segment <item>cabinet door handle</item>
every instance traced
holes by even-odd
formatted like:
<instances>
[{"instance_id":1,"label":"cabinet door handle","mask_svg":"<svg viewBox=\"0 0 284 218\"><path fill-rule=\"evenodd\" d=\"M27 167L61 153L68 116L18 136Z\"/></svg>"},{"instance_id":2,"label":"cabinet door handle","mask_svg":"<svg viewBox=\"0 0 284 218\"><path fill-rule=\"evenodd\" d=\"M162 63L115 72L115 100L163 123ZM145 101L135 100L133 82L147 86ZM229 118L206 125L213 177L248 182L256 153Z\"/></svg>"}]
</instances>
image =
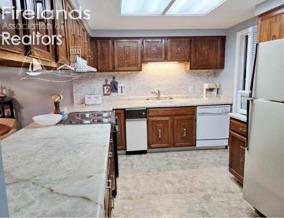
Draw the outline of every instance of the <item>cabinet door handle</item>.
<instances>
[{"instance_id":1,"label":"cabinet door handle","mask_svg":"<svg viewBox=\"0 0 284 218\"><path fill-rule=\"evenodd\" d=\"M111 180L107 180L106 183L106 189L111 189L112 187L112 186L111 182L112 184Z\"/></svg>"},{"instance_id":2,"label":"cabinet door handle","mask_svg":"<svg viewBox=\"0 0 284 218\"><path fill-rule=\"evenodd\" d=\"M162 130L160 129L158 129L158 136L160 140L162 137Z\"/></svg>"},{"instance_id":3,"label":"cabinet door handle","mask_svg":"<svg viewBox=\"0 0 284 218\"><path fill-rule=\"evenodd\" d=\"M183 136L186 137L187 135L187 129L185 127L183 130Z\"/></svg>"},{"instance_id":4,"label":"cabinet door handle","mask_svg":"<svg viewBox=\"0 0 284 218\"><path fill-rule=\"evenodd\" d=\"M246 129L240 128L238 129L242 132L246 132Z\"/></svg>"}]
</instances>

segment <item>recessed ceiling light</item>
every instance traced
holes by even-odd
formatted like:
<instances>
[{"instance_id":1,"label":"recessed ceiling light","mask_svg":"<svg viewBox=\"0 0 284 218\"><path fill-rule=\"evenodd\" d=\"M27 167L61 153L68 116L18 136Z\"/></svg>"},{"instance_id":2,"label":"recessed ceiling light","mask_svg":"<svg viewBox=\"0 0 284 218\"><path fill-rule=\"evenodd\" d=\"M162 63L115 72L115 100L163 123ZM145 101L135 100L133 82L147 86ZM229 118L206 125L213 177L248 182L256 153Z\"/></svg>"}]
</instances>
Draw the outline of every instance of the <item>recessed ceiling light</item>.
<instances>
[{"instance_id":1,"label":"recessed ceiling light","mask_svg":"<svg viewBox=\"0 0 284 218\"><path fill-rule=\"evenodd\" d=\"M171 0L121 0L121 15L126 16L149 16L162 15L164 11L167 7L170 4Z\"/></svg>"},{"instance_id":2,"label":"recessed ceiling light","mask_svg":"<svg viewBox=\"0 0 284 218\"><path fill-rule=\"evenodd\" d=\"M180 16L178 15L193 16L200 16L209 14L212 11L224 3L227 0L175 0L174 2L166 13L166 15L173 15Z\"/></svg>"}]
</instances>

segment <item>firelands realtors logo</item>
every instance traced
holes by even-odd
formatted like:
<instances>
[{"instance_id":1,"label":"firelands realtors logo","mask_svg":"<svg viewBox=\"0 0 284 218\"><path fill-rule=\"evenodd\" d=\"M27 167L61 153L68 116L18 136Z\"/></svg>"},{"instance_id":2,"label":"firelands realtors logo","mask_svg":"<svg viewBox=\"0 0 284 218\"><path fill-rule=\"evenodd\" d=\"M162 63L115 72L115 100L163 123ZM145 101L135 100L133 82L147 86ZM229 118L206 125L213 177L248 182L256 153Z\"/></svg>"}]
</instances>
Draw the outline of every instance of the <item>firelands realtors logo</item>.
<instances>
[{"instance_id":1,"label":"firelands realtors logo","mask_svg":"<svg viewBox=\"0 0 284 218\"><path fill-rule=\"evenodd\" d=\"M0 8L1 15L0 20L1 26L0 28L1 32L1 45L4 46L14 45L16 46L21 44L26 45L62 45L63 36L59 34L53 35L48 34L49 31L45 30L51 30L55 27L51 23L55 20L62 19L81 20L86 20L90 19L90 9L83 10L81 7L78 9L70 11L60 10L40 10L42 11L28 10L16 9L12 6L4 6ZM29 30L29 32L24 30L24 35L13 35L10 33L20 29L25 30ZM27 22L18 22L20 19ZM39 21L37 22L31 22L33 21ZM11 24L11 20L13 21ZM56 25L55 29L57 29Z\"/></svg>"}]
</instances>

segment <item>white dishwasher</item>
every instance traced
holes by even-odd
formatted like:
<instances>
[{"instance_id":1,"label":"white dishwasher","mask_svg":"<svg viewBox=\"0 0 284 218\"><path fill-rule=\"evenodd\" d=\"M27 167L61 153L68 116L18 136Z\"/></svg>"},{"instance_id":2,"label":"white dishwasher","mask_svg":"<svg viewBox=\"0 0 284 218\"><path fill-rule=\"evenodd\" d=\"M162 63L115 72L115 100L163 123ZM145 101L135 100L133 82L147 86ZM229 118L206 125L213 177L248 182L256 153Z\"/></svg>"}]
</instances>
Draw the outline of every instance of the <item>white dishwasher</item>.
<instances>
[{"instance_id":1,"label":"white dishwasher","mask_svg":"<svg viewBox=\"0 0 284 218\"><path fill-rule=\"evenodd\" d=\"M224 147L228 146L229 130L229 114L231 110L231 105L217 105L215 106L203 106L197 107L197 143L196 147Z\"/></svg>"},{"instance_id":2,"label":"white dishwasher","mask_svg":"<svg viewBox=\"0 0 284 218\"><path fill-rule=\"evenodd\" d=\"M147 151L147 117L146 108L139 108L135 109L127 109L126 112L126 153L129 154L137 154L146 153Z\"/></svg>"}]
</instances>

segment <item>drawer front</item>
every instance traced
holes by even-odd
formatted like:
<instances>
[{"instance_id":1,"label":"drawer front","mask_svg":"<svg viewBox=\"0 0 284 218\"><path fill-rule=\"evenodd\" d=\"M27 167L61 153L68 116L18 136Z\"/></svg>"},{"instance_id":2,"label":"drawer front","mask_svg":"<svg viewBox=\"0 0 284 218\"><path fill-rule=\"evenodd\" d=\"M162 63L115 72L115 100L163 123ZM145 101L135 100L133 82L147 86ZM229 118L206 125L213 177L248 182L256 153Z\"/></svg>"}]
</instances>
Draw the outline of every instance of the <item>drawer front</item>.
<instances>
[{"instance_id":1,"label":"drawer front","mask_svg":"<svg viewBox=\"0 0 284 218\"><path fill-rule=\"evenodd\" d=\"M149 117L153 117L158 116L158 117L163 116L171 116L176 115L174 116L181 115L195 115L196 113L196 107L185 107L183 108L165 108L149 109L148 111L148 115Z\"/></svg>"},{"instance_id":2,"label":"drawer front","mask_svg":"<svg viewBox=\"0 0 284 218\"><path fill-rule=\"evenodd\" d=\"M241 135L246 137L247 135L247 127L246 123L233 119L231 119L230 124L230 130L235 132Z\"/></svg>"}]
</instances>

